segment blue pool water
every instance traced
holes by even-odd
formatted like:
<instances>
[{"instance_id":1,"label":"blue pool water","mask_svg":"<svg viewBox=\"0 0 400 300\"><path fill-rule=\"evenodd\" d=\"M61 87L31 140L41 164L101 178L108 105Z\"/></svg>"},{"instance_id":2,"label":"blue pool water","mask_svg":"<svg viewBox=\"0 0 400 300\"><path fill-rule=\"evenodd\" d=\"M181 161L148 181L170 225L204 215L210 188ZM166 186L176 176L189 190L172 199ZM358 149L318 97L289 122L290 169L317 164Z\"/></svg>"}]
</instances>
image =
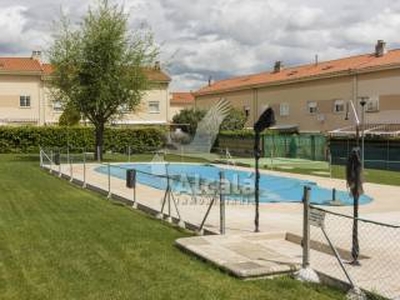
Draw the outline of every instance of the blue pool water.
<instances>
[{"instance_id":1,"label":"blue pool water","mask_svg":"<svg viewBox=\"0 0 400 300\"><path fill-rule=\"evenodd\" d=\"M245 171L228 168L223 168L212 165L189 164L173 163L168 164L158 163L133 163L127 164L111 165L110 172L112 176L126 180L126 169L133 169L137 170L137 182L161 190L165 190L167 186L166 174L168 174L170 179L170 185L175 193L192 194L194 190L196 194L204 193L213 194L214 189L218 186L220 171L223 171L226 181L224 187L226 198L230 200L247 201L254 201L254 172ZM332 198L332 190L320 187L316 183L309 181L261 173L260 182L260 202L264 203L279 202L301 202L303 193L303 188L306 184L311 187L311 193L310 200L312 204L327 205ZM353 205L353 199L347 191L336 191L336 199L345 205ZM371 202L372 198L364 195L360 197L360 204L365 204ZM107 166L100 166L95 170L106 175L108 171Z\"/></svg>"}]
</instances>

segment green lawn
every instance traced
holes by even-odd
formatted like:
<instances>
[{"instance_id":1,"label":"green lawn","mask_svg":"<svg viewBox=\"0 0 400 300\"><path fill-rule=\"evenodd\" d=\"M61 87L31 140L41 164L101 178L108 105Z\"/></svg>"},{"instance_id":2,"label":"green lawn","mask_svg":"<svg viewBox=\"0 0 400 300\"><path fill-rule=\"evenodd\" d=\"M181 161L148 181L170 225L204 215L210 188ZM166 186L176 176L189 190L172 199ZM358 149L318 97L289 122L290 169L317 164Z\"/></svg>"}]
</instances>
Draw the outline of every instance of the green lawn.
<instances>
[{"instance_id":1,"label":"green lawn","mask_svg":"<svg viewBox=\"0 0 400 300\"><path fill-rule=\"evenodd\" d=\"M365 182L375 183L379 184L400 186L400 172L383 170L369 169L365 169L363 176ZM280 169L279 167L274 168L279 171L286 172L301 174L306 174L310 175L315 176L329 177L329 170L314 170L307 168ZM345 166L340 166L334 165L336 166L332 166L332 177L345 180ZM315 171L326 171L327 173L326 175L316 174Z\"/></svg>"},{"instance_id":2,"label":"green lawn","mask_svg":"<svg viewBox=\"0 0 400 300\"><path fill-rule=\"evenodd\" d=\"M183 232L126 207L113 204L102 197L74 186L39 169L36 157L0 155L0 299L97 299L300 299L342 299L343 293L325 287L303 284L288 278L244 282L229 276L207 264L178 250L174 245L175 239L189 235L187 232Z\"/></svg>"},{"instance_id":3,"label":"green lawn","mask_svg":"<svg viewBox=\"0 0 400 300\"><path fill-rule=\"evenodd\" d=\"M272 169L284 172L312 175L315 176L329 177L329 166L327 162L317 161L312 161L301 159L279 158L274 158L272 165L270 158L262 158L260 161L260 166L265 169ZM366 169L364 173L364 179L366 182L390 185L395 185L400 186L400 172L374 169ZM332 168L332 177L334 178L345 179L345 166L333 165ZM235 161L254 167L254 158L239 158L235 157Z\"/></svg>"}]
</instances>

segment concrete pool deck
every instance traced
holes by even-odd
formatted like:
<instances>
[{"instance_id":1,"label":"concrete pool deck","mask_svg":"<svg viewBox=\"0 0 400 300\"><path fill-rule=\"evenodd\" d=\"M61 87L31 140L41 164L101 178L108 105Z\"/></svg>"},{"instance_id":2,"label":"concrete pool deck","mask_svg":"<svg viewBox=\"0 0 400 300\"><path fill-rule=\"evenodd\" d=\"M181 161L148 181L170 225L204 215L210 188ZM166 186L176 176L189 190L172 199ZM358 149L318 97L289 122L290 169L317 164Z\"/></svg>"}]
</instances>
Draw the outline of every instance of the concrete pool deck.
<instances>
[{"instance_id":1,"label":"concrete pool deck","mask_svg":"<svg viewBox=\"0 0 400 300\"><path fill-rule=\"evenodd\" d=\"M260 205L260 234L254 234L254 204L245 205L229 201L226 206L226 236L195 237L177 241L178 245L199 256L212 261L224 269L229 265L239 278L246 274L250 277L259 276L254 274L262 269L261 275L265 275L292 271L298 267L301 261L302 253L301 246L282 237L290 233L301 237L302 231L303 205L299 203L264 203ZM363 250L372 258L364 261L361 268L352 270L352 275L362 287L378 292L389 287L396 297L400 296L400 284L398 279L387 280L391 274L376 275L374 268L377 261L383 260L395 269L400 270L400 251L392 251L383 258L381 257L379 245L370 244L369 236L360 235L360 242ZM371 203L360 206L360 217L367 219L396 225L400 225L400 187L365 183L364 188L367 194L375 199ZM208 208L209 198L201 202L193 202L189 197L178 197L177 205L182 219L192 226L199 226ZM313 250L311 254L312 258L312 267L321 272L344 282L344 277L333 256ZM164 192L138 183L136 191L137 203L154 212L160 211ZM313 181L323 187L340 190L346 190L346 185L344 180L263 170L261 172L276 175ZM108 176L95 171L99 164L86 164L86 183L90 186L108 193ZM60 169L64 177L70 177L72 172L74 180L78 182L83 182L84 174L83 164L72 164L72 171L69 165L53 166L53 170L56 175ZM125 187L125 180L111 176L111 189L114 196L133 200L133 191ZM211 210L208 218L205 223L205 229L211 232L219 233L219 208L216 204ZM340 240L343 236L351 237L351 228L347 226L337 231L332 231L333 239ZM342 207L329 206L330 211L352 215L352 206ZM178 218L173 202L171 208L171 217ZM393 242L400 246L400 238L398 234ZM344 240L342 245L336 245L344 248L349 246ZM320 233L313 235L317 239L321 239ZM240 170L249 170L248 168L234 167ZM364 246L363 239L368 240L368 245ZM165 206L164 213L168 211L168 205ZM228 168L225 164L221 168ZM382 239L375 242L382 243Z\"/></svg>"}]
</instances>

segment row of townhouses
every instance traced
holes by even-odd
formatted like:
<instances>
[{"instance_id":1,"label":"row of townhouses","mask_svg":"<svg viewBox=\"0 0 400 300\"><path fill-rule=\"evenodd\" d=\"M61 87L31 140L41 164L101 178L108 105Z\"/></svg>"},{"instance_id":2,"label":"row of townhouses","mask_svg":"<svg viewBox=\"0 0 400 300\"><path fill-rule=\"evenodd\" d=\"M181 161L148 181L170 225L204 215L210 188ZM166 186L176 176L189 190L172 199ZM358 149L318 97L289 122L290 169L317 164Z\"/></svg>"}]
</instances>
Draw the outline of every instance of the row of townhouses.
<instances>
[{"instance_id":1,"label":"row of townhouses","mask_svg":"<svg viewBox=\"0 0 400 300\"><path fill-rule=\"evenodd\" d=\"M262 112L269 106L275 109L278 127L293 128L305 132L326 132L350 126L352 121L348 116L348 108L351 100L359 114L364 109L366 123L383 124L400 124L400 49L387 50L385 42L380 40L371 53L334 60L321 62L317 59L311 64L285 68L282 62L276 62L273 70L257 74L235 77L208 84L193 93L169 93L169 86L171 79L157 64L145 72L152 83L136 113L128 113L113 123L118 124L168 124L181 109L192 107L207 109L221 97L230 101L233 107L244 111L248 117L248 126L252 125ZM0 124L35 124L39 125L56 124L62 112L62 105L51 98L46 82L51 74L51 65L41 62L41 53L35 50L30 57L0 57ZM359 104L366 101L364 108Z\"/></svg>"},{"instance_id":2,"label":"row of townhouses","mask_svg":"<svg viewBox=\"0 0 400 300\"><path fill-rule=\"evenodd\" d=\"M321 62L317 59L311 64L285 68L282 62L276 62L274 67L271 71L245 76L236 77L211 83L195 92L195 106L201 108L206 108L219 98L227 98L233 106L244 111L248 116L248 125L251 126L268 105L274 109L278 126L285 128L292 127L304 132L326 132L352 126L354 122L353 113L348 117L349 100L353 102L361 119L362 113L361 102L365 101L364 109L365 123L376 124L400 124L400 49L387 51L385 42L380 40L371 53L334 60Z\"/></svg>"}]
</instances>

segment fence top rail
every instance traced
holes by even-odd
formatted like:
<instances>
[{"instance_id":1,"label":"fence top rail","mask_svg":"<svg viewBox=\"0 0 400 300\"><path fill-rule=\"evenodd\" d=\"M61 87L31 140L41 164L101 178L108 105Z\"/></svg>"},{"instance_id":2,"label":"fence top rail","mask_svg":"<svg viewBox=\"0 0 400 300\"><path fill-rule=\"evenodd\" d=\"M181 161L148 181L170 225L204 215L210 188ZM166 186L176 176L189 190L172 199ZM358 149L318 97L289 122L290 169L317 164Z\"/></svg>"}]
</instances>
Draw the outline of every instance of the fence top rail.
<instances>
[{"instance_id":1,"label":"fence top rail","mask_svg":"<svg viewBox=\"0 0 400 300\"><path fill-rule=\"evenodd\" d=\"M356 220L366 223L374 224L375 225L382 226L395 229L400 229L400 225L396 225L380 222L366 219L362 218L356 218ZM349 219L354 219L354 217L349 215L344 214L335 212L328 210L312 205L310 205L310 208L318 210L324 212L328 214L335 215L341 217L343 217Z\"/></svg>"},{"instance_id":2,"label":"fence top rail","mask_svg":"<svg viewBox=\"0 0 400 300\"><path fill-rule=\"evenodd\" d=\"M93 153L95 152L95 151L94 147L86 147L78 146L71 144L64 146L47 146L39 145L39 148L49 150L77 150L87 150ZM147 151L149 151L156 155L156 153L160 154L165 152L165 149L158 147L154 147L147 148ZM138 147L133 144L127 144L124 146L120 148L126 148L123 150L128 150L128 148L134 148ZM119 147L112 148L114 147L110 147L110 151L113 151ZM116 153L120 153L117 150Z\"/></svg>"},{"instance_id":3,"label":"fence top rail","mask_svg":"<svg viewBox=\"0 0 400 300\"><path fill-rule=\"evenodd\" d=\"M101 163L102 167L103 166L124 170L134 170L138 173L159 178L168 179L179 182L181 181L181 175L172 175L168 174L168 168L169 162L164 163L164 164L166 168L166 174L164 175L160 174L156 174L149 172L141 170L131 167L126 167L118 165L119 164ZM204 164L205 166L209 166L214 167L216 167L210 164ZM189 182L195 181L190 178L189 177ZM218 183L218 180L214 181ZM222 172L223 174L223 171L219 171Z\"/></svg>"}]
</instances>

